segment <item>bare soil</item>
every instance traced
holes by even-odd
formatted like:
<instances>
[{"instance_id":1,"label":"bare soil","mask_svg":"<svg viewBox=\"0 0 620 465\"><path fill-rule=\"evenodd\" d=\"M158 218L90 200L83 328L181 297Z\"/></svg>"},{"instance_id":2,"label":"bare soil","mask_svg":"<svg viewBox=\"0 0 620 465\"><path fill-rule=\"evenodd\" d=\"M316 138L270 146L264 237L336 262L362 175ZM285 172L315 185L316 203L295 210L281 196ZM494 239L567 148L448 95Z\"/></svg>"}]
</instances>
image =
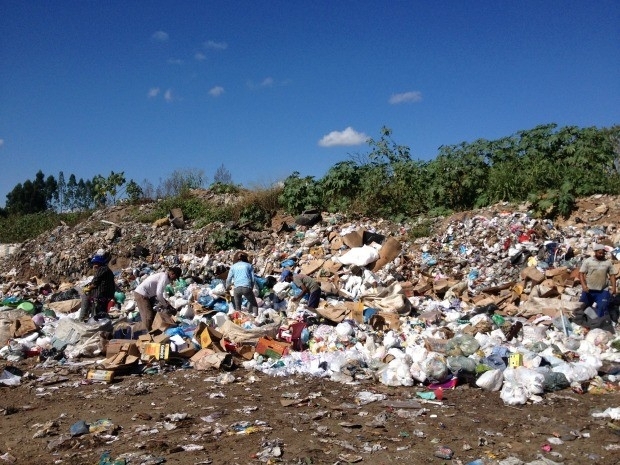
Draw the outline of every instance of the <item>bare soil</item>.
<instances>
[{"instance_id":1,"label":"bare soil","mask_svg":"<svg viewBox=\"0 0 620 465\"><path fill-rule=\"evenodd\" d=\"M118 377L110 384L85 380L86 367L36 367L36 359L29 358L13 366L25 374L21 386L0 388L0 460L20 464L86 464L109 463L124 458L129 464L241 464L264 463L304 464L368 463L377 464L468 463L478 458L489 464L510 456L529 462L543 456L561 464L620 464L620 434L618 422L592 416L593 412L620 405L620 391L581 394L568 390L545 394L542 403L505 407L497 392L489 393L465 384L445 391L442 402L427 403L417 395L424 387L387 387L372 380L365 380L349 385L313 377L274 377L240 368L229 373L167 367L154 374L130 374ZM92 426L105 419L110 421L101 431L70 437L70 426L81 420ZM448 446L455 453L451 461L434 456L440 446ZM366 403L362 391L386 395L385 399ZM110 453L111 462L101 460L105 451ZM563 444L551 444L558 438Z\"/></svg>"}]
</instances>

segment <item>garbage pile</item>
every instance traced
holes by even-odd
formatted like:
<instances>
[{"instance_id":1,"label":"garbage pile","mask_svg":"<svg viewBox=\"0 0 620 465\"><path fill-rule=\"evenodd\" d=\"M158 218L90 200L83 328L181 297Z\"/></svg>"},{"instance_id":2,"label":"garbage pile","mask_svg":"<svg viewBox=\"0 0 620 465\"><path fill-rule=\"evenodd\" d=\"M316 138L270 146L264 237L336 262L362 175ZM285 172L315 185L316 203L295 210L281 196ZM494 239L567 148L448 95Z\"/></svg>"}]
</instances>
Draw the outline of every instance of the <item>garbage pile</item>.
<instances>
[{"instance_id":1,"label":"garbage pile","mask_svg":"<svg viewBox=\"0 0 620 465\"><path fill-rule=\"evenodd\" d=\"M540 401L544 393L563 389L611 391L620 389L620 338L616 335L618 302L612 302L609 318L599 322L585 317L578 274L581 262L591 253L593 244L603 244L612 257L618 274L620 237L613 222L604 225L609 210L604 197L595 197L597 223L586 218L560 226L551 221L534 219L525 211L504 211L500 208L460 214L446 220L433 236L413 239L408 226L369 220L346 222L340 216L308 212L300 217L283 220L269 232L247 233L248 252L255 271L258 315L234 309L225 282L235 251L205 253L204 230L184 229L179 211L157 227L120 222L94 232L84 225L73 231L65 226L55 229L46 240L29 241L5 263L0 308L0 357L12 362L34 356L44 364L88 358L97 362L86 374L87 378L106 381L135 370L155 372L177 366L226 371L242 368L279 376L306 374L348 383L371 379L388 386L426 385L433 394L463 384L498 392L507 406ZM102 246L116 258L115 275L118 291L105 319L77 322L88 256ZM141 323L132 292L148 275L173 265L181 267L184 276L167 288L167 299L175 312L158 312L150 332ZM284 269L312 277L321 287L321 302L316 310L295 301L300 289L279 279ZM18 279L24 272L14 268L28 256L28 271L39 270L31 279ZM12 373L4 371L0 384L19 383ZM60 282L45 278L47 274L66 277Z\"/></svg>"}]
</instances>

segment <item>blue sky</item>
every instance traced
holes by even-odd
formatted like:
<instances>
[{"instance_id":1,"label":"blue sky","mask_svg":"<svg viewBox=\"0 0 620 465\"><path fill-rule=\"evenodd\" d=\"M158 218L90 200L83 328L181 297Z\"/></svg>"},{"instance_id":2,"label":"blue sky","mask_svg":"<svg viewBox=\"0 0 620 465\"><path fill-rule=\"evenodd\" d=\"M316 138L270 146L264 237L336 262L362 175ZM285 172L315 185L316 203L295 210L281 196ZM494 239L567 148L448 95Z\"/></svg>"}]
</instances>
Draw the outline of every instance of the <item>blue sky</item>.
<instances>
[{"instance_id":1,"label":"blue sky","mask_svg":"<svg viewBox=\"0 0 620 465\"><path fill-rule=\"evenodd\" d=\"M382 125L392 129L395 142L410 147L413 158L426 160L435 157L438 147L482 138L495 139L542 124L608 127L620 123L620 2L616 1L261 1L80 1L0 0L0 158L4 170L0 180L0 205L16 184L32 178L39 169L56 177L60 171L87 179L120 171L140 184L146 179L156 185L176 170L201 169L210 183L218 167L224 163L235 182L250 187L269 185L297 171L304 176L322 177L334 163L368 152L367 137L379 138Z\"/></svg>"}]
</instances>

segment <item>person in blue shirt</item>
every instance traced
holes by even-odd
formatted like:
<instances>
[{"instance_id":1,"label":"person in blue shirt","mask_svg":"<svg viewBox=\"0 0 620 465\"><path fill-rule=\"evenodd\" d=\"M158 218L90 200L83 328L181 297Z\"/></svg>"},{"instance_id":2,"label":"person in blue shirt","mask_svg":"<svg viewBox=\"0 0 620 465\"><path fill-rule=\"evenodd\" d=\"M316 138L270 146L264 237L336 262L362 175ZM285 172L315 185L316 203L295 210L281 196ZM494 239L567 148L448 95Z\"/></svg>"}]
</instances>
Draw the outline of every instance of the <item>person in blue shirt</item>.
<instances>
[{"instance_id":1,"label":"person in blue shirt","mask_svg":"<svg viewBox=\"0 0 620 465\"><path fill-rule=\"evenodd\" d=\"M254 316L258 316L258 306L256 298L253 292L253 288L255 284L255 279L252 265L249 262L247 253L243 252L236 253L235 262L230 268L226 282L226 288L229 289L234 283L233 300L233 304L236 311L241 311L242 305L242 297L245 297L249 304L249 310Z\"/></svg>"}]
</instances>

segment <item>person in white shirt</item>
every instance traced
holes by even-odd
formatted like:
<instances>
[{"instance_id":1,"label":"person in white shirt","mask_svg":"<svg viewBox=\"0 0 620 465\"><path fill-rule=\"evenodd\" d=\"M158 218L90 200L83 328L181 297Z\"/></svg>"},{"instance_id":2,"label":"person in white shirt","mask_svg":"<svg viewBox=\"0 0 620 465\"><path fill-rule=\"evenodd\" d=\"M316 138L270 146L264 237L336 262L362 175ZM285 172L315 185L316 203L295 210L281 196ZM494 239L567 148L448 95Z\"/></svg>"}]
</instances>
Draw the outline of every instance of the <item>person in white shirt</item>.
<instances>
[{"instance_id":1,"label":"person in white shirt","mask_svg":"<svg viewBox=\"0 0 620 465\"><path fill-rule=\"evenodd\" d=\"M154 307L157 302L166 308L170 306L164 295L166 286L181 277L182 270L178 267L172 267L166 271L155 273L147 277L134 291L134 298L140 314L141 319L147 331L151 330L155 315Z\"/></svg>"}]
</instances>

